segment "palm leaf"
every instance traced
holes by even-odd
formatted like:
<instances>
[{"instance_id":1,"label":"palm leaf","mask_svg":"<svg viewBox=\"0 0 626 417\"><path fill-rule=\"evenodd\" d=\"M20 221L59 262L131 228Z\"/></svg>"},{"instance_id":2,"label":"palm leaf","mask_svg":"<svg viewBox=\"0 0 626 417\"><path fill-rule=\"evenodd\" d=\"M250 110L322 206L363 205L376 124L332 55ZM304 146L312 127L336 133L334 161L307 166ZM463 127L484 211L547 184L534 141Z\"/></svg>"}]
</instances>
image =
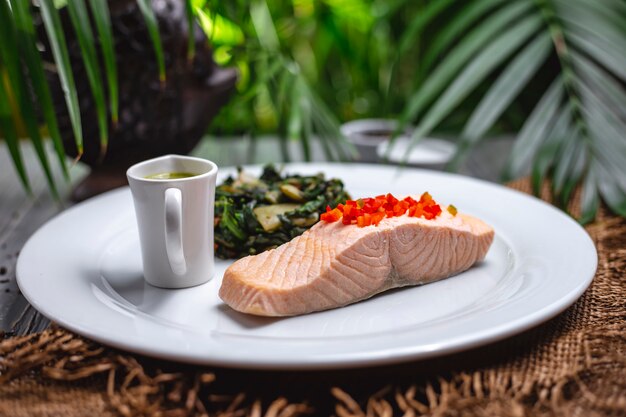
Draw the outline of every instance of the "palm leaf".
<instances>
[{"instance_id":1,"label":"palm leaf","mask_svg":"<svg viewBox=\"0 0 626 417\"><path fill-rule=\"evenodd\" d=\"M323 104L317 103L312 96L313 92L309 90L305 84L303 84L303 89L307 95L307 99L309 102L309 107L311 110L311 121L314 126L320 140L325 157L329 160L345 159L344 157L337 155L333 152L333 145L337 144L333 139L338 138L342 138L339 128L339 124L333 119L332 115L327 113ZM337 135L332 137L335 131Z\"/></svg>"},{"instance_id":2,"label":"palm leaf","mask_svg":"<svg viewBox=\"0 0 626 417\"><path fill-rule=\"evenodd\" d=\"M581 55L572 51L570 55L575 68L580 74L581 80L585 82L594 93L600 96L599 100L606 104L609 108L617 113L619 117L626 120L626 106L623 105L626 103L626 91L623 86L619 83L607 72L592 61Z\"/></svg>"},{"instance_id":3,"label":"palm leaf","mask_svg":"<svg viewBox=\"0 0 626 417\"><path fill-rule=\"evenodd\" d=\"M258 95L260 89L264 88L270 81L284 70L285 62L282 58L275 58L268 66L266 62L264 62L260 65L264 68L256 72L259 74L253 84L249 87L245 93L236 98L237 102L241 104L252 99Z\"/></svg>"},{"instance_id":4,"label":"palm leaf","mask_svg":"<svg viewBox=\"0 0 626 417\"><path fill-rule=\"evenodd\" d=\"M548 172L553 166L557 155L564 142L570 137L576 134L576 130L570 126L566 126L566 131L560 135L555 132L545 138L535 155L532 166L531 177L531 182L534 195L540 195L541 189L548 174Z\"/></svg>"},{"instance_id":5,"label":"palm leaf","mask_svg":"<svg viewBox=\"0 0 626 417\"><path fill-rule=\"evenodd\" d=\"M466 64L468 60L482 49L487 42L497 36L513 21L519 18L530 8L530 4L526 2L515 2L502 8L492 15L463 39L432 72L432 74L408 100L406 105L400 117L399 130L400 132L409 120L414 120L423 109L450 81L459 70Z\"/></svg>"},{"instance_id":6,"label":"palm leaf","mask_svg":"<svg viewBox=\"0 0 626 417\"><path fill-rule=\"evenodd\" d=\"M356 149L349 143L341 132L339 122L336 117L316 93L308 84L304 78L301 78L301 87L304 95L310 104L311 118L314 130L318 135L327 159L332 160L341 160L345 161L353 158L356 154Z\"/></svg>"},{"instance_id":7,"label":"palm leaf","mask_svg":"<svg viewBox=\"0 0 626 417\"><path fill-rule=\"evenodd\" d=\"M14 122L10 101L8 88L9 84L13 94L16 97L19 107L21 98L20 84L18 81L21 77L21 73L20 68L16 65L17 61L18 51L16 47L15 30L11 16L11 11L8 3L3 0L0 4L0 37L3 41L0 44L0 138L4 139L10 154L16 171L25 189L30 193L31 191L27 173L22 158L19 143L19 139Z\"/></svg>"},{"instance_id":8,"label":"palm leaf","mask_svg":"<svg viewBox=\"0 0 626 417\"><path fill-rule=\"evenodd\" d=\"M610 123L608 117L598 109L588 105L583 114L587 126L593 138L592 145L595 155L602 160L603 164L619 175L618 178L626 178L626 154L625 145L619 131L614 128Z\"/></svg>"},{"instance_id":9,"label":"palm leaf","mask_svg":"<svg viewBox=\"0 0 626 417\"><path fill-rule=\"evenodd\" d=\"M427 3L423 10L412 19L400 38L397 55L400 57L404 56L415 42L421 32L425 26L447 8L454 0L442 0L438 1Z\"/></svg>"},{"instance_id":10,"label":"palm leaf","mask_svg":"<svg viewBox=\"0 0 626 417\"><path fill-rule=\"evenodd\" d=\"M288 110L287 106L289 106L291 95L290 93L293 88L294 80L295 78L293 72L288 68L283 67L283 69L277 77L278 81L277 80L276 97L277 107L283 111Z\"/></svg>"},{"instance_id":11,"label":"palm leaf","mask_svg":"<svg viewBox=\"0 0 626 417\"><path fill-rule=\"evenodd\" d=\"M423 29L431 20L435 18L448 7L451 2L450 0L442 0L428 3L410 22L408 28L404 31L402 36L399 41L399 45L392 61L391 69L386 88L386 92L385 96L389 98L400 60L406 55L419 39ZM416 83L420 78L420 72L416 70L414 79Z\"/></svg>"},{"instance_id":12,"label":"palm leaf","mask_svg":"<svg viewBox=\"0 0 626 417\"><path fill-rule=\"evenodd\" d=\"M108 144L108 126L106 105L101 73L96 51L94 38L90 23L89 16L85 4L82 0L68 0L67 6L70 18L78 39L82 57L90 87L94 98L100 138L100 154L102 158L105 155Z\"/></svg>"},{"instance_id":13,"label":"palm leaf","mask_svg":"<svg viewBox=\"0 0 626 417\"><path fill-rule=\"evenodd\" d=\"M290 139L298 139L302 130L303 122L303 100L301 100L300 84L297 77L292 86L289 103L289 109L290 107L287 129L287 137ZM305 146L308 148L308 142Z\"/></svg>"},{"instance_id":14,"label":"palm leaf","mask_svg":"<svg viewBox=\"0 0 626 417\"><path fill-rule=\"evenodd\" d=\"M581 215L578 221L583 225L588 223L595 219L600 203L599 193L597 183L597 176L595 166L595 162L592 160L588 169L582 186L581 203Z\"/></svg>"},{"instance_id":15,"label":"palm leaf","mask_svg":"<svg viewBox=\"0 0 626 417\"><path fill-rule=\"evenodd\" d=\"M579 26L581 22L593 21L590 24L599 23L603 26L613 28L624 31L624 19L626 16L622 15L602 1L574 0L556 0L555 4L559 17L563 17L565 23L568 19L571 23L573 16L573 23Z\"/></svg>"},{"instance_id":16,"label":"palm leaf","mask_svg":"<svg viewBox=\"0 0 626 417\"><path fill-rule=\"evenodd\" d=\"M163 85L166 81L166 75L164 58L161 39L159 32L158 23L154 12L149 3L149 0L137 0L137 3L145 21L155 54L159 71L159 80Z\"/></svg>"},{"instance_id":17,"label":"palm leaf","mask_svg":"<svg viewBox=\"0 0 626 417\"><path fill-rule=\"evenodd\" d=\"M533 156L531 181L534 193L539 196L540 189L553 165L558 162L557 158L560 149L564 148L564 143L577 134L578 129L571 124L572 117L570 108L564 105L551 130L546 136L542 138L538 144L538 148Z\"/></svg>"},{"instance_id":18,"label":"palm leaf","mask_svg":"<svg viewBox=\"0 0 626 417\"><path fill-rule=\"evenodd\" d=\"M16 21L18 42L25 64L28 69L28 74L33 88L33 92L38 100L39 107L42 113L55 149L56 154L66 180L69 180L69 175L67 169L63 144L60 134L52 100L45 75L41 58L36 48L36 37L28 2L18 1L13 0L11 4Z\"/></svg>"},{"instance_id":19,"label":"palm leaf","mask_svg":"<svg viewBox=\"0 0 626 417\"><path fill-rule=\"evenodd\" d=\"M623 20L620 25L613 24L613 21L602 17L586 8L577 6L575 2L569 5L558 7L559 18L562 20L567 32L577 34L584 38L591 36L604 41L608 45L611 50L619 49L621 40L624 35Z\"/></svg>"},{"instance_id":20,"label":"palm leaf","mask_svg":"<svg viewBox=\"0 0 626 417\"><path fill-rule=\"evenodd\" d=\"M580 179L587 160L587 149L579 134L576 130L574 134L564 139L557 155L557 159L553 175L552 190L556 203L564 209L566 209L566 205L569 200L571 193Z\"/></svg>"},{"instance_id":21,"label":"palm leaf","mask_svg":"<svg viewBox=\"0 0 626 417\"><path fill-rule=\"evenodd\" d=\"M313 123L311 115L311 103L299 94L295 94L296 106L294 109L299 114L295 117L301 117L300 127L302 131L301 137L303 154L305 161L311 161L311 147L310 143L313 135ZM292 126L293 129L298 126ZM293 90L297 92L297 89Z\"/></svg>"},{"instance_id":22,"label":"palm leaf","mask_svg":"<svg viewBox=\"0 0 626 417\"><path fill-rule=\"evenodd\" d=\"M430 45L426 48L426 52L421 63L423 73L430 69L434 61L449 47L452 42L466 31L489 11L504 0L480 0L469 3L462 12L458 13L446 24L436 34Z\"/></svg>"},{"instance_id":23,"label":"palm leaf","mask_svg":"<svg viewBox=\"0 0 626 417\"><path fill-rule=\"evenodd\" d=\"M538 37L521 51L501 74L482 99L477 107L470 117L461 136L462 140L452 165L457 167L464 158L467 150L478 142L507 108L545 61L551 49L550 36L546 33L541 33Z\"/></svg>"},{"instance_id":24,"label":"palm leaf","mask_svg":"<svg viewBox=\"0 0 626 417\"><path fill-rule=\"evenodd\" d=\"M626 218L626 193L615 180L612 173L601 164L596 164L595 166L597 170L599 179L598 180L598 185L600 193L607 204L614 212Z\"/></svg>"},{"instance_id":25,"label":"palm leaf","mask_svg":"<svg viewBox=\"0 0 626 417\"><path fill-rule=\"evenodd\" d=\"M511 154L505 178L517 176L531 164L533 189L537 192L546 177L551 177L552 191L558 204L565 208L578 184L583 186L582 221L587 222L596 215L600 194L614 211L622 214L626 206L626 142L622 139L626 127L626 90L614 76L626 81L626 27L623 23L626 16L626 3L620 0L606 0L591 2L580 0L556 0L512 2L478 0L473 2L451 20L450 25L440 32L428 48L423 63L425 72L458 38L458 45L450 50L415 93L411 95L400 118L400 129L409 120L420 120L412 138L413 145L436 127L473 91L533 33L542 25L544 30L535 40L524 47L504 69L482 97L466 123L454 163L457 167L465 152L479 141L511 104L526 85L533 80L550 52L550 34L562 70L525 122ZM471 32L461 39L460 34L473 26ZM422 117L417 116L437 97ZM533 13L526 15L534 4Z\"/></svg>"},{"instance_id":26,"label":"palm leaf","mask_svg":"<svg viewBox=\"0 0 626 417\"><path fill-rule=\"evenodd\" d=\"M244 43L244 35L240 27L233 22L218 13L216 7L206 11L196 7L195 12L198 18L198 22L212 45L221 45L236 46ZM262 55L266 52L260 49L257 55L250 56L250 61L257 57Z\"/></svg>"},{"instance_id":27,"label":"palm leaf","mask_svg":"<svg viewBox=\"0 0 626 417\"><path fill-rule=\"evenodd\" d=\"M290 71L283 67L281 72L279 69L276 74L277 93L273 95L275 106L278 110L279 124L280 131L278 136L280 149L284 161L290 161L290 155L288 145L288 140L299 138L299 128L301 125L301 120L292 120L292 118L298 119L301 115L298 108L296 108L293 102L294 90L296 90L295 84L295 77ZM269 83L272 78L270 78L266 81Z\"/></svg>"},{"instance_id":28,"label":"palm leaf","mask_svg":"<svg viewBox=\"0 0 626 417\"><path fill-rule=\"evenodd\" d=\"M33 66L37 63L38 53L33 50L34 46L31 42L33 26L29 9L29 3L18 0L11 0L11 8L15 20L15 27L12 19L8 18L7 32L10 36L1 42L2 59L6 66L11 85L18 93L18 99L21 116L24 121L27 132L34 147L50 189L55 198L59 197L39 129L36 110L31 100L29 86L20 65L20 60L14 57L19 53L25 59L28 64ZM19 50L13 49L14 45L18 45ZM4 14L7 9L0 7ZM12 39L14 42L9 43Z\"/></svg>"},{"instance_id":29,"label":"palm leaf","mask_svg":"<svg viewBox=\"0 0 626 417\"><path fill-rule=\"evenodd\" d=\"M338 25L336 21L336 18L333 14L329 13L321 16L323 27L333 41L340 52L348 61L358 62L358 65L364 65L362 58L359 56L351 45L347 35Z\"/></svg>"},{"instance_id":30,"label":"palm leaf","mask_svg":"<svg viewBox=\"0 0 626 417\"><path fill-rule=\"evenodd\" d=\"M605 164L613 168L620 178L626 178L626 142L623 138L623 132L626 131L626 122L620 119L618 112L603 102L593 89L589 88L585 83L580 80L576 80L576 86L582 99L582 115L587 127L589 133L594 140L591 142L591 146L595 149L595 153L604 159Z\"/></svg>"},{"instance_id":31,"label":"palm leaf","mask_svg":"<svg viewBox=\"0 0 626 417\"><path fill-rule=\"evenodd\" d=\"M429 110L413 133L411 139L413 146L435 127L477 86L499 65L505 60L540 27L541 21L537 16L531 15L521 21L488 45L471 61Z\"/></svg>"},{"instance_id":32,"label":"palm leaf","mask_svg":"<svg viewBox=\"0 0 626 417\"><path fill-rule=\"evenodd\" d=\"M532 161L543 140L549 135L551 124L554 123L554 129L558 130L551 135L559 137L565 134L565 131L570 122L571 118L569 110L562 111L555 124L553 120L559 109L564 90L561 77L557 77L553 82L534 109L524 124L518 135L506 166L507 167L503 175L505 181L508 181L521 175L524 168Z\"/></svg>"},{"instance_id":33,"label":"palm leaf","mask_svg":"<svg viewBox=\"0 0 626 417\"><path fill-rule=\"evenodd\" d=\"M623 100L623 89L613 79L611 75L584 55L589 56L617 75L623 77L624 72L621 68L623 58L615 55L618 49L626 47L626 36L595 9L586 7L579 3L574 2L571 7L562 2L556 1L557 7L551 10L549 3L542 3L541 8L556 46L557 53L562 69L563 84L567 99L567 107L563 110L571 113L572 121L565 136L560 139L556 136L546 141L536 157L533 169L533 184L536 189L552 166L552 191L558 204L565 207L569 201L574 189L582 178L583 189L581 222L589 222L595 215L599 204L598 197L599 193L614 211L623 215L626 204L626 146L620 134L626 127L621 112L604 102Z\"/></svg>"},{"instance_id":34,"label":"palm leaf","mask_svg":"<svg viewBox=\"0 0 626 417\"><path fill-rule=\"evenodd\" d=\"M286 127L287 135L281 135L281 144L284 159L289 157L285 140L289 137L300 137L305 160L310 160L311 156L310 142L313 132L317 134L327 159L334 160L348 158L345 148L346 142L340 132L338 121L325 104L310 87L301 72L297 69L297 65L288 58L279 53L280 44L275 26L269 9L265 1L259 0L253 2L250 8L250 16L258 40L263 49L277 56L267 56L271 63L268 67L264 59L262 65L263 69L257 72L260 76L244 96L250 98L256 96L258 89L267 88L268 82L277 78L278 74L285 71L289 72L294 66L292 88L289 100L290 105L287 112L289 119ZM274 95L276 109L281 107L282 94ZM277 85L286 85L284 81Z\"/></svg>"},{"instance_id":35,"label":"palm leaf","mask_svg":"<svg viewBox=\"0 0 626 417\"><path fill-rule=\"evenodd\" d=\"M19 139L12 118L11 109L9 105L9 96L5 87L5 83L2 77L0 75L0 132L6 143L16 171L25 189L31 194L31 189L27 174L22 157L19 144ZM0 17L0 23L4 24L3 17ZM0 5L0 9L4 6Z\"/></svg>"},{"instance_id":36,"label":"palm leaf","mask_svg":"<svg viewBox=\"0 0 626 417\"><path fill-rule=\"evenodd\" d=\"M96 0L90 0L90 6L98 34L103 58L108 87L110 112L113 123L117 125L118 119L118 107L119 99L118 86L117 67L114 46L114 41L111 29L110 13L106 1Z\"/></svg>"},{"instance_id":37,"label":"palm leaf","mask_svg":"<svg viewBox=\"0 0 626 417\"><path fill-rule=\"evenodd\" d=\"M75 85L65 38L58 12L54 4L53 0L41 0L40 4L43 23L50 43L52 52L54 57L68 112L74 135L77 151L77 160L83 155L83 144L82 125L78 98Z\"/></svg>"},{"instance_id":38,"label":"palm leaf","mask_svg":"<svg viewBox=\"0 0 626 417\"><path fill-rule=\"evenodd\" d=\"M587 36L583 36L574 32L569 32L567 36L570 41L576 46L603 65L617 76L626 81L626 58L616 45L612 45L609 41L592 34Z\"/></svg>"},{"instance_id":39,"label":"palm leaf","mask_svg":"<svg viewBox=\"0 0 626 417\"><path fill-rule=\"evenodd\" d=\"M280 47L280 43L272 17L266 1L262 0L254 0L250 6L250 16L259 41L261 45L265 50L272 51L278 51Z\"/></svg>"},{"instance_id":40,"label":"palm leaf","mask_svg":"<svg viewBox=\"0 0 626 417\"><path fill-rule=\"evenodd\" d=\"M185 0L185 11L187 22L188 33L187 58L188 62L192 62L195 56L195 44L194 25L195 19L193 7L193 0Z\"/></svg>"},{"instance_id":41,"label":"palm leaf","mask_svg":"<svg viewBox=\"0 0 626 417\"><path fill-rule=\"evenodd\" d=\"M621 119L617 110L605 104L596 93L595 91L580 81L577 85L583 101L583 110L586 116L590 116L587 121L589 126L597 125L602 131L600 138L607 141L603 145L620 157L618 166L623 167L626 176L626 141L624 140L623 133L626 129L626 122Z\"/></svg>"}]
</instances>

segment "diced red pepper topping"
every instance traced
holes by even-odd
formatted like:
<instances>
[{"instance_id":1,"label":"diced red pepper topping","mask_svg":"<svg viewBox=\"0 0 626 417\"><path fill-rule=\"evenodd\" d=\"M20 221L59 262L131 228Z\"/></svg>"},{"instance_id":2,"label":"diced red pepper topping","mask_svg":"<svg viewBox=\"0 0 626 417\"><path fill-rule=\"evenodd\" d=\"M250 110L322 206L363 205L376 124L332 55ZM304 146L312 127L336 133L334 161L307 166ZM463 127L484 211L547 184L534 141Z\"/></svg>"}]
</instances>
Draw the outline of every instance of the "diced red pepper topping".
<instances>
[{"instance_id":1,"label":"diced red pepper topping","mask_svg":"<svg viewBox=\"0 0 626 417\"><path fill-rule=\"evenodd\" d=\"M335 222L341 219L344 225L348 225L355 224L359 227L363 227L373 225L377 226L385 217L398 217L406 214L410 217L421 217L429 220L438 217L442 212L441 207L436 203L428 192L423 193L418 201L410 197L399 200L390 193L386 195L380 195L373 198L365 198L357 200L349 200L333 209L327 206L326 212L321 215L320 219L327 222ZM453 213L449 206L447 210L454 216L457 210Z\"/></svg>"},{"instance_id":2,"label":"diced red pepper topping","mask_svg":"<svg viewBox=\"0 0 626 417\"><path fill-rule=\"evenodd\" d=\"M335 222L339 220L342 216L342 212L337 208L330 210L330 207L327 207L327 212L322 214L320 217L321 220L328 222Z\"/></svg>"}]
</instances>

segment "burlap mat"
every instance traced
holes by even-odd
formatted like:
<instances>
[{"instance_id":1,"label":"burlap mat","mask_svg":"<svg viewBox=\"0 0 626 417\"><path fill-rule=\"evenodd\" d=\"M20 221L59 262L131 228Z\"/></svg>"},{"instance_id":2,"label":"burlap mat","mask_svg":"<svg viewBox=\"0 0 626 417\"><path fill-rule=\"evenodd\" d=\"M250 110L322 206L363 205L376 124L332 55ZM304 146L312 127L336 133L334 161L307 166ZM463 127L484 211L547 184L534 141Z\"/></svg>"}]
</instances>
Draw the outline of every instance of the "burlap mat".
<instances>
[{"instance_id":1,"label":"burlap mat","mask_svg":"<svg viewBox=\"0 0 626 417\"><path fill-rule=\"evenodd\" d=\"M590 288L577 303L555 319L522 334L482 348L433 360L376 368L327 372L266 372L197 367L146 358L104 347L56 327L44 332L24 337L4 338L0 343L0 416L87 416L98 415L203 416L273 416L282 417L302 415L339 416L575 416L626 415L626 220L602 211L596 222L586 228L597 246L599 258L598 272ZM527 182L517 182L512 187L525 191L530 190Z\"/></svg>"}]
</instances>

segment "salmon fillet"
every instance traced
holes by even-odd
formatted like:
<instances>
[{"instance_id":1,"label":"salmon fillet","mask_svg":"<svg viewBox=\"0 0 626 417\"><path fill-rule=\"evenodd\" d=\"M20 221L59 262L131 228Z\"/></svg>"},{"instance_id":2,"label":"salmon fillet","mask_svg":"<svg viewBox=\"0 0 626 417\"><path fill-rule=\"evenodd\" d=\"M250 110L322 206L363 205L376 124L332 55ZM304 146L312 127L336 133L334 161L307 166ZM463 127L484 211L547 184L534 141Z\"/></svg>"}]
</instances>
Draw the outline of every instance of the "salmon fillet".
<instances>
[{"instance_id":1,"label":"salmon fillet","mask_svg":"<svg viewBox=\"0 0 626 417\"><path fill-rule=\"evenodd\" d=\"M304 233L286 244L260 254L243 258L232 264L225 272L219 295L224 302L237 311L260 316L292 316L340 307L366 299L391 288L430 283L462 272L484 258L493 240L494 232L492 228L480 220L460 213L454 217L445 210L440 216L431 220L406 216L384 218L378 226L358 227L354 225L320 222Z\"/></svg>"}]
</instances>

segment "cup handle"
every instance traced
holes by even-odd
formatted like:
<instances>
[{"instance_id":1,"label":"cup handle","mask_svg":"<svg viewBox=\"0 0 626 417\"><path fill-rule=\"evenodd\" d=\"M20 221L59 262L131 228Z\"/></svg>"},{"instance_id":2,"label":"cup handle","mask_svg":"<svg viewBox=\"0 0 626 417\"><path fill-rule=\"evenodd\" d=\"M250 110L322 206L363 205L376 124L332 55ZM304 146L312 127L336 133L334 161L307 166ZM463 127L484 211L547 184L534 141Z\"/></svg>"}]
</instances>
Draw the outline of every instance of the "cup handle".
<instances>
[{"instance_id":1,"label":"cup handle","mask_svg":"<svg viewBox=\"0 0 626 417\"><path fill-rule=\"evenodd\" d=\"M180 190L176 188L168 188L165 192L165 241L167 257L171 268L174 274L179 275L185 275L187 268L184 255L183 246L182 219L182 194Z\"/></svg>"}]
</instances>

